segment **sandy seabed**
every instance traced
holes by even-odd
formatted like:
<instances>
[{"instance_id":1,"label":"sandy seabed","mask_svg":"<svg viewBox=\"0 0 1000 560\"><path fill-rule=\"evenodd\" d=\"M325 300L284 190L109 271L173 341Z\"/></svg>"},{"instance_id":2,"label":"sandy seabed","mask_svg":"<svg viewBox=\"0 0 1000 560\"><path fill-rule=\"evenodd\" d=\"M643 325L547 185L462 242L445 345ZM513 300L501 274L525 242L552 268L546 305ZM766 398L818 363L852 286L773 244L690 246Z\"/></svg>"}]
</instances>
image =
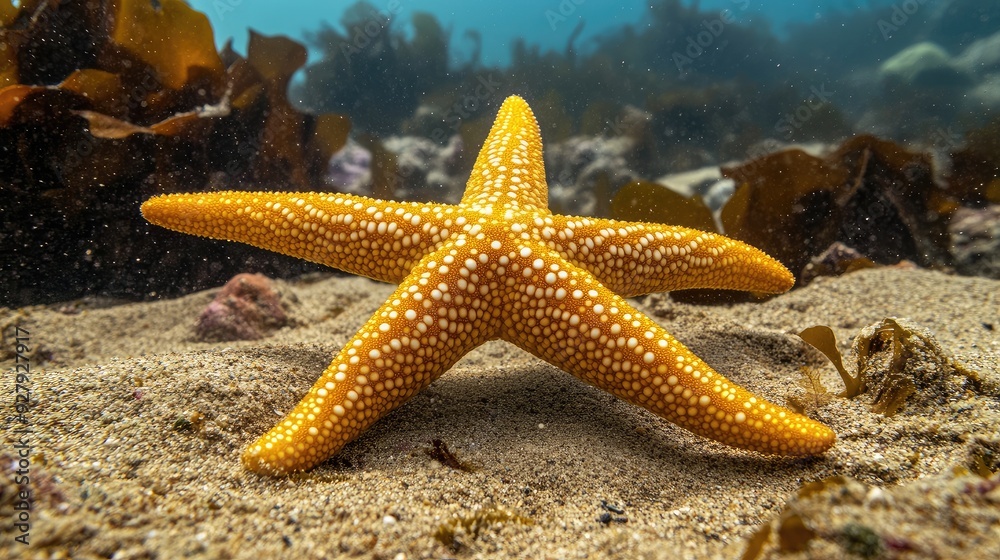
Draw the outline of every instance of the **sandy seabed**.
<instances>
[{"instance_id":1,"label":"sandy seabed","mask_svg":"<svg viewBox=\"0 0 1000 560\"><path fill-rule=\"evenodd\" d=\"M633 558L875 558L991 558L1000 547L1000 476L989 473L1000 461L1000 282L920 270L883 268L827 279L761 303L702 307L674 302L666 295L647 296L636 304L726 377L780 404L803 397L800 367L814 367L832 393L844 387L832 365L793 334L817 324L832 326L844 351L862 328L891 316L906 318L931 332L937 344L979 377L976 383L887 417L871 411L872 395L833 399L805 411L838 431L838 444L821 458L779 459L736 450L695 436L499 341L473 351L433 384L317 469L286 479L263 478L241 468L239 453L297 403L333 355L390 293L392 287L358 278L314 277L280 284L291 303L292 325L256 342L207 343L195 341L193 321L214 296L214 289L174 300L103 307L81 302L1 311L4 416L0 484L0 557L49 558ZM15 542L16 466L14 403L14 324L30 332L30 545ZM448 467L431 456L434 439L443 443L470 471ZM934 373L935 364L914 359L907 367Z\"/></svg>"}]
</instances>

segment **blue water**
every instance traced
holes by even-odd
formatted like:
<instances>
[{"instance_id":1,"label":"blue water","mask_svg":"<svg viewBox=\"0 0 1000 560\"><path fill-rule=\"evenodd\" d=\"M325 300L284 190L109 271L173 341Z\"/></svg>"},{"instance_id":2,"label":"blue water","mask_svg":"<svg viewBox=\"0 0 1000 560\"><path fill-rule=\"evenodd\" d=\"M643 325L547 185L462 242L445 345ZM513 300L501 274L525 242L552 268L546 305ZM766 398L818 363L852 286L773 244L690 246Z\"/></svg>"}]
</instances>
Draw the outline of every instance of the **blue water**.
<instances>
[{"instance_id":1,"label":"blue water","mask_svg":"<svg viewBox=\"0 0 1000 560\"><path fill-rule=\"evenodd\" d=\"M468 0L377 0L370 3L378 10L396 13L399 27L405 30L414 12L431 12L452 34L453 57L460 60L470 45L462 40L465 30L477 30L482 36L482 62L487 65L504 65L509 62L512 42L518 36L544 49L562 51L581 18L586 24L576 44L585 50L591 39L626 25L642 26L648 2L640 0L508 0L504 2L472 2ZM323 22L343 31L339 23L342 13L354 1L295 0L256 2L248 0L188 0L192 6L208 15L220 46L232 36L236 50L243 52L246 44L248 27L268 35L283 34L301 41L305 32L317 30ZM761 21L768 23L778 37L792 23L816 20L833 11L847 11L864 6L892 4L891 0L871 0L867 3L844 0L801 1L709 0L698 3L704 11L728 9L740 22Z\"/></svg>"}]
</instances>

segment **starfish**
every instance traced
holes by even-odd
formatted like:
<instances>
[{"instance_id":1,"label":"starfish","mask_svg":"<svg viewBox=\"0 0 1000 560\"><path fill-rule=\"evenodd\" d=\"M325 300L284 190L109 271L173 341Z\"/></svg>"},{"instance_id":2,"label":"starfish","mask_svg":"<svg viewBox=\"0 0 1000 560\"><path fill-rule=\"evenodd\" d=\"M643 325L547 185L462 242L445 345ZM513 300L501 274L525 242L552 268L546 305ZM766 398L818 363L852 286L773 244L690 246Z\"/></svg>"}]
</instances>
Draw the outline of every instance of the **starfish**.
<instances>
[{"instance_id":1,"label":"starfish","mask_svg":"<svg viewBox=\"0 0 1000 560\"><path fill-rule=\"evenodd\" d=\"M555 215L548 208L540 129L528 104L518 96L506 98L473 168L464 196L458 205L388 201L344 194L313 192L224 192L165 195L146 200L141 209L146 220L170 229L208 237L242 242L399 286L339 352L302 400L286 417L247 448L241 458L247 469L274 477L307 470L328 459L382 417L426 387L472 349L492 339L506 340L591 384L700 435L738 448L789 456L820 454L833 445L836 436L829 427L756 396L723 377L625 299L639 294L699 287L775 293L788 290L795 280L785 267L758 249L717 234L666 225Z\"/></svg>"}]
</instances>

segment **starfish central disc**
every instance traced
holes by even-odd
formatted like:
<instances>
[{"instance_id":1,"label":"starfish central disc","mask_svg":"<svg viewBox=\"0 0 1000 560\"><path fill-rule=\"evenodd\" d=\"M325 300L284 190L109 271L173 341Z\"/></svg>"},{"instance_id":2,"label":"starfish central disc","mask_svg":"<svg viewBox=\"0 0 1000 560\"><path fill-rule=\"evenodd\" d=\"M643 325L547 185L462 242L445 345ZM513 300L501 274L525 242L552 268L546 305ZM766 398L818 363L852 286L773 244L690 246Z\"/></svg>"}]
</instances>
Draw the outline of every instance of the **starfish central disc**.
<instances>
[{"instance_id":1,"label":"starfish central disc","mask_svg":"<svg viewBox=\"0 0 1000 560\"><path fill-rule=\"evenodd\" d=\"M504 339L592 384L698 434L732 446L771 454L802 455L822 453L836 439L829 427L749 393L717 373L624 298L645 293L698 287L781 293L793 285L793 276L778 262L751 246L716 234L667 225L555 215L548 210L540 131L530 108L520 96L506 99L475 163L460 205L394 202L344 194L316 193L226 192L160 196L143 203L142 214L151 222L181 232L245 243L399 285L392 295L345 345L298 405L280 422L246 449L242 461L250 471L277 476L309 469L332 456L381 417L423 389L472 349L490 339Z\"/></svg>"}]
</instances>

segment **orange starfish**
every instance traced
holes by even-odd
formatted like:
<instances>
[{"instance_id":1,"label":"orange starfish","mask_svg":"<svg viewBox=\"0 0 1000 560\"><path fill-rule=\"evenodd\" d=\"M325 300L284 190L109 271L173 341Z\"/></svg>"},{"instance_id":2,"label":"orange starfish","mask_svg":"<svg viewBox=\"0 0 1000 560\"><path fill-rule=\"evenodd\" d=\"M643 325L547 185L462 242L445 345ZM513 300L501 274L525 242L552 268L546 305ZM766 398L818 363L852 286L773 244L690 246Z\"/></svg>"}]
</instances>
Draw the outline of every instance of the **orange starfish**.
<instances>
[{"instance_id":1,"label":"orange starfish","mask_svg":"<svg viewBox=\"0 0 1000 560\"><path fill-rule=\"evenodd\" d=\"M315 193L230 192L158 196L143 203L142 213L150 222L187 233L243 242L400 286L337 355L293 411L245 450L242 463L253 472L277 476L308 469L328 459L380 418L427 386L470 350L491 339L504 339L596 386L698 434L740 448L781 455L817 455L832 446L836 435L826 426L756 396L722 377L624 298L651 292L700 287L773 292L787 291L795 281L786 268L756 248L716 234L663 225L555 215L549 212L539 127L527 103L518 96L506 99L474 166L464 197L458 205L393 202L343 194Z\"/></svg>"}]
</instances>

